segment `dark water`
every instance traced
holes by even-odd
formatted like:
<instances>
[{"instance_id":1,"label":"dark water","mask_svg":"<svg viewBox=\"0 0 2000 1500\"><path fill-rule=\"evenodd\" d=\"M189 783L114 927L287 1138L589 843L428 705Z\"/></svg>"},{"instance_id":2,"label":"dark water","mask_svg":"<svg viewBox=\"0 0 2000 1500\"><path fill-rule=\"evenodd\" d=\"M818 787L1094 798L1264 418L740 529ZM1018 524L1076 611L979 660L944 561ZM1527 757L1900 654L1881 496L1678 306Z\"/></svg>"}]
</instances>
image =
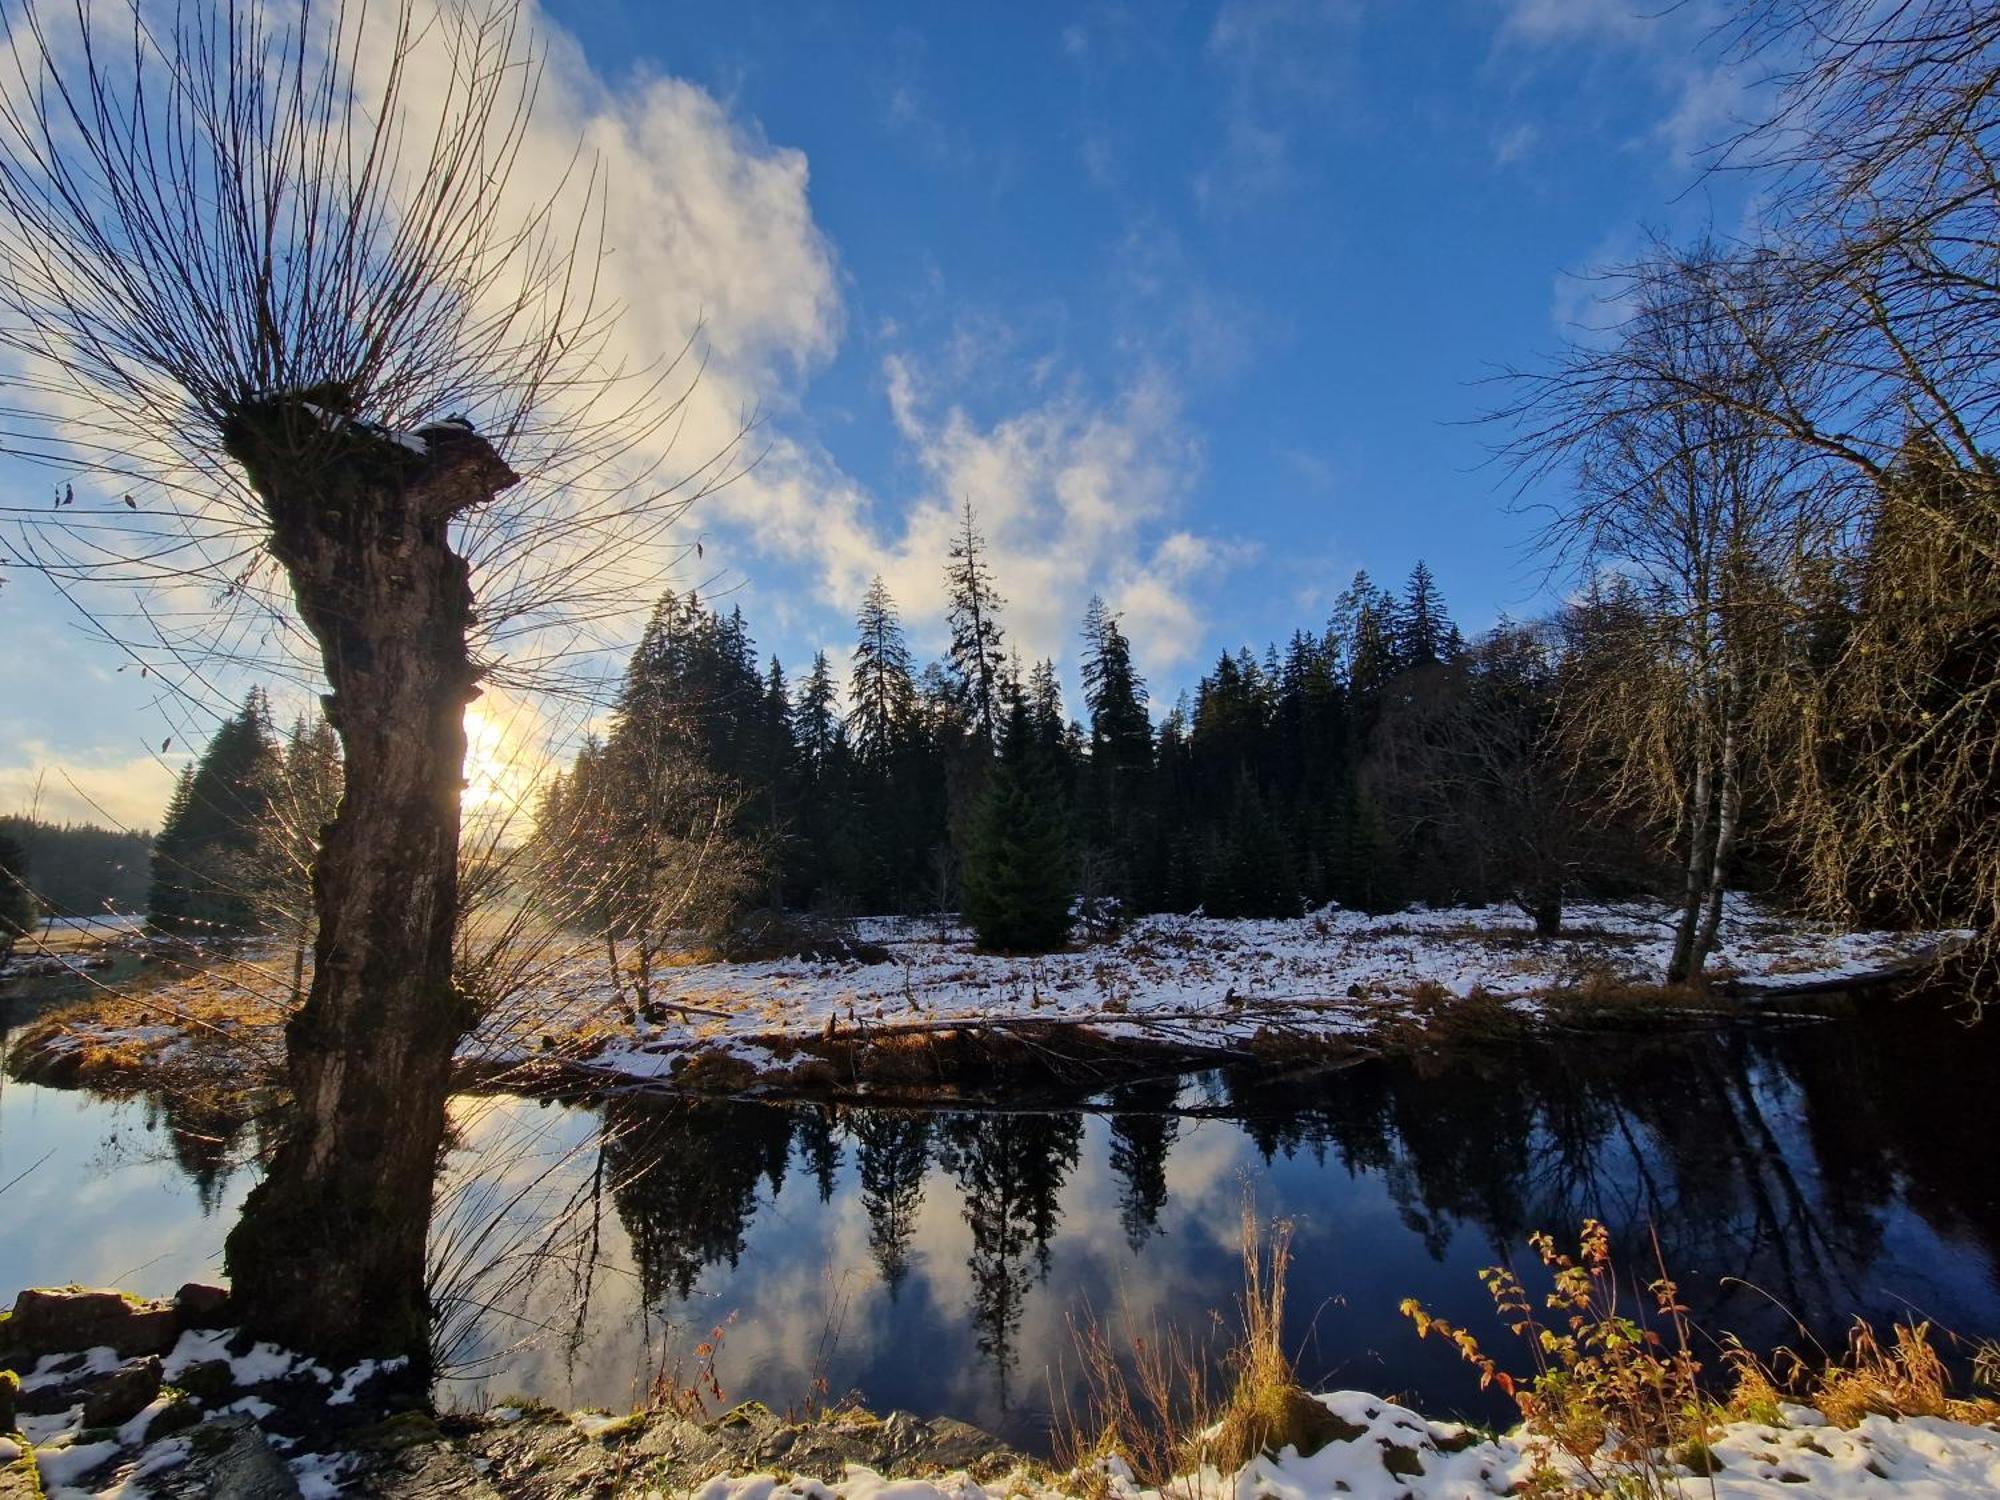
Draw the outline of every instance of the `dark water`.
<instances>
[{"instance_id":1,"label":"dark water","mask_svg":"<svg viewBox=\"0 0 2000 1500\"><path fill-rule=\"evenodd\" d=\"M873 1406L954 1415L1039 1446L1074 1314L1200 1327L1238 1291L1237 1229L1244 1199L1295 1224L1290 1327L1308 1381L1408 1395L1431 1413L1501 1418L1449 1351L1417 1340L1396 1307L1407 1295L1504 1343L1475 1277L1483 1264L1527 1260L1525 1234L1541 1226L1569 1236L1586 1215L1611 1224L1626 1268L1651 1275L1651 1229L1699 1324L1757 1346L1839 1338L1850 1316L1922 1316L1967 1335L2000 1335L2000 1031L1888 1007L1857 1020L1646 1038L1587 1036L1464 1057L1376 1061L1291 1084L1217 1076L1116 1090L1071 1107L917 1113L610 1096L588 1106L511 1098L463 1099L438 1256L466 1298L447 1398L469 1403L525 1392L565 1405L627 1406L663 1361L693 1375L693 1347L723 1328L715 1373L728 1401L757 1397L777 1409L854 1390ZM222 1235L251 1178L249 1135L133 1105L9 1083L0 1094L0 1183L28 1174L0 1194L0 1294L27 1282L80 1279L158 1292L215 1269Z\"/></svg>"}]
</instances>

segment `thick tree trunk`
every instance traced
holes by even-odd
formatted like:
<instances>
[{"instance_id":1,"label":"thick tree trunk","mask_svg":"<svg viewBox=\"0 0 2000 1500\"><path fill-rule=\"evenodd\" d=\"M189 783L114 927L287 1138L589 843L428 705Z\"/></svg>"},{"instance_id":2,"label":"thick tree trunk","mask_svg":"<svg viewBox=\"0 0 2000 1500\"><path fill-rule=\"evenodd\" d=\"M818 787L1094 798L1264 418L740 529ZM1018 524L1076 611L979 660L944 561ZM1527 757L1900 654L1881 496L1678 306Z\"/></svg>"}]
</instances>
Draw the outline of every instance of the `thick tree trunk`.
<instances>
[{"instance_id":1,"label":"thick tree trunk","mask_svg":"<svg viewBox=\"0 0 2000 1500\"><path fill-rule=\"evenodd\" d=\"M329 1361L404 1354L418 1379L430 1369L426 1245L454 1046L476 1017L453 978L465 706L477 693L466 640L473 604L465 561L450 548L450 521L517 479L485 441L465 429L432 429L423 455L289 398L245 411L225 436L269 510L273 552L288 573L303 620L319 644L331 692L325 704L346 756L344 792L314 869L315 967L307 999L286 1029L294 1107L265 1181L250 1195L225 1252L236 1304L246 1329ZM339 411L337 392L312 395L319 407Z\"/></svg>"}]
</instances>

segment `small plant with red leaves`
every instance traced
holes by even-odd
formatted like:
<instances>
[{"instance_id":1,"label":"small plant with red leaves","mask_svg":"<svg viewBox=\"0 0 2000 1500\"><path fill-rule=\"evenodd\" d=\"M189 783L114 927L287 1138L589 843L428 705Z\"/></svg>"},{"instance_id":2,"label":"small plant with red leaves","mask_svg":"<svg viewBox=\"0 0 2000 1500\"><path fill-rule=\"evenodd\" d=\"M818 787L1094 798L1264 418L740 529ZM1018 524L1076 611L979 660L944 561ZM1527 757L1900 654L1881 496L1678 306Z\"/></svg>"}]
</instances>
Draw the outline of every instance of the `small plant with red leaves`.
<instances>
[{"instance_id":1,"label":"small plant with red leaves","mask_svg":"<svg viewBox=\"0 0 2000 1500\"><path fill-rule=\"evenodd\" d=\"M1504 1369L1472 1332L1429 1314L1412 1298L1401 1304L1421 1335L1446 1338L1479 1373L1481 1388L1497 1387L1514 1400L1541 1455L1533 1486L1540 1493L1576 1492L1641 1496L1677 1494L1676 1473L1711 1474L1715 1464L1708 1444L1720 1412L1697 1386L1701 1365L1691 1351L1686 1311L1664 1267L1641 1291L1655 1327L1621 1311L1619 1282L1604 1225L1586 1219L1575 1256L1560 1251L1551 1235L1537 1232L1529 1238L1552 1282L1539 1310L1519 1276L1507 1267L1490 1267L1479 1273L1502 1319L1529 1349L1533 1372L1517 1376Z\"/></svg>"}]
</instances>

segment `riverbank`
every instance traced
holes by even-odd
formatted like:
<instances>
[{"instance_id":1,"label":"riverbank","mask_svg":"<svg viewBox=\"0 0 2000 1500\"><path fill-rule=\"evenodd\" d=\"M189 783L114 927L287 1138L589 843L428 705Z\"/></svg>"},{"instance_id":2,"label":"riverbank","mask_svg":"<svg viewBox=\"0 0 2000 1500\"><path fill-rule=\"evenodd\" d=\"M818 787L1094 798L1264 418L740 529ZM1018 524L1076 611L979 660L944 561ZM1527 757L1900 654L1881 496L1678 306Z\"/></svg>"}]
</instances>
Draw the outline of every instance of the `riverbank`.
<instances>
[{"instance_id":1,"label":"riverbank","mask_svg":"<svg viewBox=\"0 0 2000 1500\"><path fill-rule=\"evenodd\" d=\"M961 1423L843 1408L792 1422L751 1403L709 1421L663 1408L618 1415L505 1403L479 1413L432 1417L399 1386L394 1363L332 1371L229 1330L225 1291L190 1285L174 1299L148 1303L107 1291L25 1291L0 1326L0 1434L0 1497L258 1496L260 1500L320 1500L342 1494L409 1500L550 1500L579 1495L691 1495L703 1500L893 1500L1136 1500L1157 1496L1403 1497L1441 1500L1520 1493L1552 1461L1548 1446L1521 1430L1500 1435L1435 1420L1364 1391L1321 1392L1289 1417L1285 1433L1226 1474L1210 1467L1148 1489L1114 1456L1065 1471L1034 1461ZM2000 1431L1941 1415L1867 1413L1843 1427L1809 1404L1771 1400L1751 1417L1718 1423L1700 1451L1655 1455L1656 1493L1736 1499L1797 1494L1852 1500L1924 1495L2000 1495Z\"/></svg>"},{"instance_id":2,"label":"riverbank","mask_svg":"<svg viewBox=\"0 0 2000 1500\"><path fill-rule=\"evenodd\" d=\"M1111 940L1026 959L980 952L952 925L914 919L862 919L832 944L808 943L789 955L733 961L702 952L679 953L652 973L646 994L594 944L544 938L535 952L487 960L508 979L495 985L485 1022L460 1047L461 1085L553 1089L608 1080L717 1094L761 1087L834 1097L955 1096L982 1083L1033 1076L1067 1084L1244 1064L1281 1068L1323 1066L1371 1053L1577 1026L1668 1027L1736 1019L1907 971L1953 940L1954 934L1847 932L1800 922L1735 898L1707 982L1699 988L1660 985L1671 934L1667 913L1640 902L1572 907L1562 935L1545 939L1512 907L1419 911L1377 916L1331 909L1289 921L1141 918ZM99 1087L176 1087L183 1093L260 1087L277 1080L294 976L284 956L250 953L128 995L106 986L27 1025L9 1062L19 1077Z\"/></svg>"}]
</instances>

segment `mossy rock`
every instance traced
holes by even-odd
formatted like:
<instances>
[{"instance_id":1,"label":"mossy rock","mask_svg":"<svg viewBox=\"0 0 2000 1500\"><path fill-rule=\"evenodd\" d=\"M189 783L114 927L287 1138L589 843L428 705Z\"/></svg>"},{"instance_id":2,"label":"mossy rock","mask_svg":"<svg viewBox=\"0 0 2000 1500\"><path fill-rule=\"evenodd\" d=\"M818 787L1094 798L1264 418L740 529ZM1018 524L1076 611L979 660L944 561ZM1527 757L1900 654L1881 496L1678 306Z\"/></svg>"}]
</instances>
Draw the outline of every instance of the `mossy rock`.
<instances>
[{"instance_id":1,"label":"mossy rock","mask_svg":"<svg viewBox=\"0 0 2000 1500\"><path fill-rule=\"evenodd\" d=\"M772 1413L762 1402L752 1400L740 1403L721 1416L715 1424L719 1429L747 1425L760 1419L769 1419Z\"/></svg>"},{"instance_id":2,"label":"mossy rock","mask_svg":"<svg viewBox=\"0 0 2000 1500\"><path fill-rule=\"evenodd\" d=\"M179 1389L202 1402L212 1404L217 1403L234 1389L234 1377L230 1361L223 1359L199 1361L187 1367L177 1378L176 1384Z\"/></svg>"},{"instance_id":3,"label":"mossy rock","mask_svg":"<svg viewBox=\"0 0 2000 1500\"><path fill-rule=\"evenodd\" d=\"M1256 1392L1252 1399L1232 1407L1223 1418L1218 1435L1202 1444L1203 1457L1225 1473L1233 1472L1261 1454L1277 1454L1287 1447L1295 1448L1301 1457L1310 1457L1334 1441L1351 1442L1366 1434L1367 1427L1346 1421L1297 1386L1287 1385Z\"/></svg>"},{"instance_id":4,"label":"mossy rock","mask_svg":"<svg viewBox=\"0 0 2000 1500\"><path fill-rule=\"evenodd\" d=\"M44 1493L40 1483L39 1470L33 1447L17 1435L12 1439L21 1449L20 1456L10 1463L0 1464L0 1500L40 1500Z\"/></svg>"},{"instance_id":5,"label":"mossy rock","mask_svg":"<svg viewBox=\"0 0 2000 1500\"><path fill-rule=\"evenodd\" d=\"M396 1414L358 1431L352 1439L354 1446L382 1451L395 1451L447 1440L431 1413L415 1410Z\"/></svg>"},{"instance_id":6,"label":"mossy rock","mask_svg":"<svg viewBox=\"0 0 2000 1500\"><path fill-rule=\"evenodd\" d=\"M593 1435L600 1443L615 1443L628 1440L643 1432L648 1424L648 1413L641 1411L635 1411L612 1421L597 1430Z\"/></svg>"},{"instance_id":7,"label":"mossy rock","mask_svg":"<svg viewBox=\"0 0 2000 1500\"><path fill-rule=\"evenodd\" d=\"M1671 1455L1673 1461L1698 1477L1710 1477L1722 1471L1724 1465L1709 1444L1699 1439L1693 1439L1676 1448Z\"/></svg>"}]
</instances>

